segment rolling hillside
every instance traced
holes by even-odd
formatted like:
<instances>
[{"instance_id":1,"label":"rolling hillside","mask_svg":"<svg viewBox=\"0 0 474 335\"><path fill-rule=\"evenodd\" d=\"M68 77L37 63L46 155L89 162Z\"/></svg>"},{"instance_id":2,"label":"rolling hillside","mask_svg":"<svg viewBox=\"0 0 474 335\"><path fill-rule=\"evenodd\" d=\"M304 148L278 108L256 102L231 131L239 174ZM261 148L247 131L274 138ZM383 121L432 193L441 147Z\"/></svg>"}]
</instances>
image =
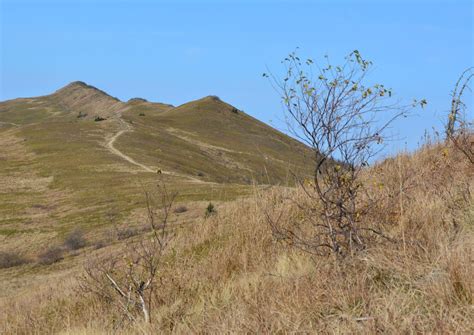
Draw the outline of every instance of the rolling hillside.
<instances>
[{"instance_id":1,"label":"rolling hillside","mask_svg":"<svg viewBox=\"0 0 474 335\"><path fill-rule=\"evenodd\" d=\"M55 333L65 334L222 333L338 333L345 334L412 333L472 333L473 269L473 168L465 157L452 146L445 144L427 144L413 154L400 154L368 168L362 179L378 202L360 220L376 227L383 221L387 238L347 259L316 257L275 241L268 223L269 217L277 217L287 224L298 222L314 223L315 214L304 203L316 201L300 187L288 187L289 173L308 174L310 151L306 147L216 97L210 96L175 107L138 98L122 102L87 84L75 82L48 96L12 100L0 103L0 309L0 334ZM99 259L126 260L124 249L151 236L147 225L145 191L155 195L158 203L161 195L155 185L165 182L170 193L178 192L177 202L171 206L167 230L173 237L159 265L159 287L156 291L152 311L153 323L116 321L122 318L108 301L82 291L85 266ZM204 215L211 201L217 210L211 215Z\"/></svg>"},{"instance_id":2,"label":"rolling hillside","mask_svg":"<svg viewBox=\"0 0 474 335\"><path fill-rule=\"evenodd\" d=\"M156 184L157 179L163 179L172 191L178 192L180 202L229 200L249 193L254 184L288 184L290 172L301 174L306 173L305 157L309 157L310 151L298 142L215 97L208 97L176 107L163 103L154 103L138 98L123 102L94 87L81 82L74 82L49 95L33 98L21 98L0 103L0 230L1 249L14 248L27 255L32 255L45 246L55 242L74 229L80 228L95 237L110 226L112 216L115 222L133 225L136 221L136 212L144 208L144 192Z\"/></svg>"},{"instance_id":3,"label":"rolling hillside","mask_svg":"<svg viewBox=\"0 0 474 335\"><path fill-rule=\"evenodd\" d=\"M207 97L175 107L161 103L154 103L138 98L123 102L94 87L81 82L74 82L50 95L34 98L17 99L0 103L0 119L3 129L15 127L15 133L33 137L39 132L46 131L49 138L44 138L44 149L48 151L49 141L52 146L65 143L55 128L67 129L67 133L71 135L77 132L81 142L86 142L94 138L94 143L99 146L121 131L120 137L113 142L120 151L154 170L168 171L176 175L205 181L247 184L254 182L270 184L287 183L289 171L300 173L305 169L304 156L310 154L306 147L298 142L215 97ZM122 159L116 163L124 169L132 167ZM30 148L33 152L38 153L35 147L37 143L35 138ZM67 143L74 142L74 135L64 139ZM100 158L106 160L111 158L106 152ZM64 144L61 150L70 150Z\"/></svg>"}]
</instances>

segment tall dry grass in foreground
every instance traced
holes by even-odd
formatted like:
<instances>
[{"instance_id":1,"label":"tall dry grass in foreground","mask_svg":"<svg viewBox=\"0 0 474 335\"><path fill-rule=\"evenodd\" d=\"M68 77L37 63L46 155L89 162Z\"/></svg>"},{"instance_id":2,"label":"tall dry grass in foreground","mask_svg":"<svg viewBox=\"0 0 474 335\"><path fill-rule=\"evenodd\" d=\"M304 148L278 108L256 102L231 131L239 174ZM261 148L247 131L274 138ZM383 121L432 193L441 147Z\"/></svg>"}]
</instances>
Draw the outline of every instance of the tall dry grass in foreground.
<instances>
[{"instance_id":1,"label":"tall dry grass in foreground","mask_svg":"<svg viewBox=\"0 0 474 335\"><path fill-rule=\"evenodd\" d=\"M464 157L450 147L428 146L413 155L402 155L389 159L366 172L365 180L380 197L377 207L364 219L375 225L384 224L384 233L393 240L379 240L366 250L343 260L330 257L312 257L286 244L274 242L264 213L281 212L286 221L302 220L307 213L302 212L298 205L308 200L301 190L277 188L256 192L256 196L219 206L217 215L198 219L192 224L178 230L165 257L160 274L160 285L156 293L151 325L126 323L106 302L76 291L79 268L67 275L67 279L51 277L48 283L35 283L30 290L0 306L0 333L60 333L64 334L139 333L273 333L277 332L328 333L463 333L474 333L473 295L474 291L474 207L473 202L474 170ZM90 253L113 253L116 245Z\"/></svg>"}]
</instances>

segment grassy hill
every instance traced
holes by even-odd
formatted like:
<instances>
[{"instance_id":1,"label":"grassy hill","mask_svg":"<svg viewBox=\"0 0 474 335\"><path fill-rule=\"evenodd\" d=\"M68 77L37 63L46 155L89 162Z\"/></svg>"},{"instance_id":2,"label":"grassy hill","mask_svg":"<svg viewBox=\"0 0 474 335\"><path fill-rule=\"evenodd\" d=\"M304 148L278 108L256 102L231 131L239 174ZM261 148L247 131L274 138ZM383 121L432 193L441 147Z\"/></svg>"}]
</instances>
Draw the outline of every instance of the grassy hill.
<instances>
[{"instance_id":1,"label":"grassy hill","mask_svg":"<svg viewBox=\"0 0 474 335\"><path fill-rule=\"evenodd\" d=\"M215 97L206 97L174 108L148 103L134 104L123 113L123 119L137 130L127 133L117 145L133 157L139 158L154 167L172 170L188 175L196 176L203 180L218 182L248 184L255 182L269 184L284 184L288 182L289 172L302 173L309 170L305 164L305 156L310 157L309 150L298 142Z\"/></svg>"},{"instance_id":2,"label":"grassy hill","mask_svg":"<svg viewBox=\"0 0 474 335\"><path fill-rule=\"evenodd\" d=\"M343 260L335 257L316 257L274 240L268 219L277 216L283 225L298 223L317 224L317 216L308 209L319 204L300 187L291 187L290 172L306 177L310 172L310 149L216 97L210 96L178 106L136 98L123 102L85 83L75 82L47 96L0 102L0 316L0 334L58 333L65 334L242 333L473 333L473 274L474 170L465 157L453 147L445 144L426 145L414 154L401 154L366 169L361 180L368 188L370 197L379 200L358 219L370 227L382 224L388 237ZM178 197L169 212L169 231L174 236L164 254L159 270L159 289L154 294L151 324L125 321L110 302L83 291L84 264L117 256L120 262L128 261L120 254L128 244L148 240L146 191L158 201L162 195L156 186L163 184ZM213 215L205 215L209 202L215 204Z\"/></svg>"},{"instance_id":3,"label":"grassy hill","mask_svg":"<svg viewBox=\"0 0 474 335\"><path fill-rule=\"evenodd\" d=\"M305 160L310 153L302 144L214 97L208 97L176 107L168 104L151 102L138 98L123 102L94 87L81 82L74 82L49 95L32 98L23 98L0 102L0 210L0 252L14 251L28 258L34 258L48 246L58 244L72 231L79 228L86 233L90 242L100 241L114 223L133 228L140 223L136 216L145 206L144 192L154 188L158 179L163 180L173 192L179 192L178 201L188 207L190 212L197 207L202 212L209 201L217 203L234 199L252 192L252 184L288 184L290 171L301 173L308 171ZM8 294L5 286L18 285L17 280L1 280L2 295ZM28 275L15 274L19 282ZM34 267L33 273L38 274L42 271Z\"/></svg>"},{"instance_id":4,"label":"grassy hill","mask_svg":"<svg viewBox=\"0 0 474 335\"><path fill-rule=\"evenodd\" d=\"M246 184L254 182L270 184L287 183L289 170L295 173L303 173L308 170L305 164L305 156L310 156L308 149L302 144L215 97L208 97L176 107L161 103L154 103L138 98L123 102L94 87L81 82L74 82L50 95L36 98L17 99L0 103L0 121L3 127L17 125L19 133L28 131L34 135L41 131L47 132L45 142L52 141L51 146L61 143L64 151L74 151L65 144L74 143L74 137L60 138L67 133L73 134L79 131L82 141L86 142L94 137L94 143L101 145L100 139L106 140L121 130L126 130L116 141L117 149L152 169L168 170L177 174L191 176L207 181ZM55 135L58 128L64 128L64 133ZM107 153L102 155L106 160Z\"/></svg>"}]
</instances>

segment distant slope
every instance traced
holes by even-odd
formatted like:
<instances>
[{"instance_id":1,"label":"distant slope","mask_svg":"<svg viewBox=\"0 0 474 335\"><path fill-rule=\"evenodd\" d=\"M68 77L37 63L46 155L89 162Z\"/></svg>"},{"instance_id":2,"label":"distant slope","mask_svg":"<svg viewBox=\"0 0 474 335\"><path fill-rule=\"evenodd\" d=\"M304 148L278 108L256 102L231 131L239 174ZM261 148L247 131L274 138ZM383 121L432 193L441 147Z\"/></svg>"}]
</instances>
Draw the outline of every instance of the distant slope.
<instances>
[{"instance_id":1,"label":"distant slope","mask_svg":"<svg viewBox=\"0 0 474 335\"><path fill-rule=\"evenodd\" d=\"M154 141L150 139L149 143L159 142L168 146L168 150L158 152L155 158L159 159L162 153L164 163L172 162L180 166L182 170L196 175L203 174L208 178L220 182L228 182L249 183L254 180L260 183L286 183L290 172L303 172L306 167L304 157L309 155L308 149L302 144L215 97L206 97L168 110L161 113L147 114L140 120L128 113L124 113L124 118L130 120L138 127L143 127L141 134L149 134L155 137ZM176 153L182 151L182 157L170 157L167 153Z\"/></svg>"},{"instance_id":2,"label":"distant slope","mask_svg":"<svg viewBox=\"0 0 474 335\"><path fill-rule=\"evenodd\" d=\"M47 100L61 110L74 114L78 117L88 119L97 117L106 118L112 117L114 116L125 107L124 103L117 99L98 89L83 82L78 81L71 83L53 94L47 97Z\"/></svg>"},{"instance_id":3,"label":"distant slope","mask_svg":"<svg viewBox=\"0 0 474 335\"><path fill-rule=\"evenodd\" d=\"M66 118L72 119L76 118L89 119L93 119L96 117L108 118L114 116L127 106L117 99L98 89L83 82L77 81L69 84L50 95L31 98L22 98L0 102L0 120L6 120L15 121L19 124L26 124L48 120L53 121L60 121Z\"/></svg>"},{"instance_id":4,"label":"distant slope","mask_svg":"<svg viewBox=\"0 0 474 335\"><path fill-rule=\"evenodd\" d=\"M47 128L50 122L89 122L98 118L108 121L95 123L95 127L109 137L122 130L121 136L116 139L115 147L135 161L145 165L151 170L165 170L196 177L209 181L232 183L286 183L290 180L289 173L308 173L305 157L309 157L310 151L302 144L215 97L210 96L175 107L167 104L150 102L136 97L125 103L94 87L81 82L74 82L50 95L34 98L18 99L0 103L0 122L20 125L39 123ZM123 127L125 120L127 130Z\"/></svg>"},{"instance_id":5,"label":"distant slope","mask_svg":"<svg viewBox=\"0 0 474 335\"><path fill-rule=\"evenodd\" d=\"M114 142L114 149L102 155L114 154L122 157L127 156L129 163L133 161L147 167L145 171L172 171L176 176L181 175L213 182L249 184L253 182L272 184L286 184L290 179L290 172L299 174L308 172L305 157L309 157L310 151L302 144L215 97L210 96L175 107L167 104L149 102L140 98L134 98L126 102L122 102L99 89L80 81L69 84L50 95L35 98L17 99L0 103L0 120L3 124L34 125L46 131L52 127L51 123L68 122L67 128L79 129L86 127L95 135L90 138L104 137L99 143L103 146L112 136L119 134ZM83 141L87 141L91 134L82 131ZM92 122L95 120L106 120L102 122ZM57 143L50 143L53 148ZM118 155L118 150L124 155Z\"/></svg>"},{"instance_id":6,"label":"distant slope","mask_svg":"<svg viewBox=\"0 0 474 335\"><path fill-rule=\"evenodd\" d=\"M219 202L247 195L254 191L254 184L291 184L290 171L307 175L309 166L304 159L311 153L305 146L215 97L207 97L175 107L164 103L149 102L139 98L124 102L117 100L101 90L80 82L75 82L50 95L0 102L0 252L13 249L17 253L32 256L42 252L47 246L58 245L70 231L80 228L95 238L103 235L110 236L113 222L133 227L144 221L138 214L145 208L144 191L154 191L159 180L165 182L169 191L178 193L177 201L183 203L200 202L195 216L203 215L209 200L219 208ZM94 121L98 117L105 120Z\"/></svg>"}]
</instances>

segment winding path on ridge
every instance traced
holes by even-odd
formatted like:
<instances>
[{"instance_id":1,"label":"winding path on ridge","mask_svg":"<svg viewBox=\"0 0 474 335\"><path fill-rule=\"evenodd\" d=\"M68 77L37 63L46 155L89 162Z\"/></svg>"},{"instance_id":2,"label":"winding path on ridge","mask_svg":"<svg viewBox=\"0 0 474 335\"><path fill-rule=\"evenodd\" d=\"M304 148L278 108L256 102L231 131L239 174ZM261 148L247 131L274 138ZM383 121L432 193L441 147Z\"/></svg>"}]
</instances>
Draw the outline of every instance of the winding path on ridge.
<instances>
[{"instance_id":1,"label":"winding path on ridge","mask_svg":"<svg viewBox=\"0 0 474 335\"><path fill-rule=\"evenodd\" d=\"M157 173L157 170L149 167L136 161L132 158L119 150L114 146L115 141L124 133L132 131L131 127L122 120L124 119L119 118L119 121L123 129L120 130L109 139L106 144L106 148L113 154L118 156L132 164L136 166L141 168L143 171L151 173ZM217 183L204 181L190 176L177 173L173 172L165 171L161 170L161 173L174 176L185 178L189 180L198 183L215 184Z\"/></svg>"},{"instance_id":2,"label":"winding path on ridge","mask_svg":"<svg viewBox=\"0 0 474 335\"><path fill-rule=\"evenodd\" d=\"M107 145L106 145L110 152L126 160L130 163L135 165L141 168L145 171L147 172L156 173L156 171L155 171L150 168L149 167L137 162L132 158L126 155L114 147L114 143L118 137L122 135L122 134L131 130L128 129L123 129L119 131L107 142Z\"/></svg>"}]
</instances>

